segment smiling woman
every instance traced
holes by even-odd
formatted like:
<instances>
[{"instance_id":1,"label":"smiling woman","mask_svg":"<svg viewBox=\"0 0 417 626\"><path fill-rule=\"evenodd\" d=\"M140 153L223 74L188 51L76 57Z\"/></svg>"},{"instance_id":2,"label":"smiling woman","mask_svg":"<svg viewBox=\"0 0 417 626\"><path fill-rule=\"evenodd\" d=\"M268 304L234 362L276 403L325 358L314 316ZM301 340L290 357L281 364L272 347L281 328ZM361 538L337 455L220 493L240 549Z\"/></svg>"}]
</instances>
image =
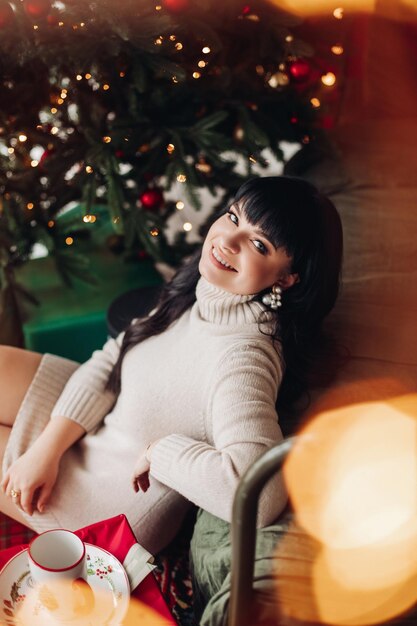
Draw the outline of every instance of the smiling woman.
<instances>
[{"instance_id":1,"label":"smiling woman","mask_svg":"<svg viewBox=\"0 0 417 626\"><path fill-rule=\"evenodd\" d=\"M208 232L203 247L199 267L200 273L211 283L232 293L244 295L254 295L264 290L274 284L278 284L283 289L287 289L298 281L298 275L290 272L292 260L283 246L276 247L264 232L249 221L241 207L241 203L236 203L223 216L216 220Z\"/></svg>"},{"instance_id":2,"label":"smiling woman","mask_svg":"<svg viewBox=\"0 0 417 626\"><path fill-rule=\"evenodd\" d=\"M337 296L342 247L341 224L335 207L308 182L285 176L249 180L239 190L232 205L215 218L201 248L190 258L164 288L157 306L148 317L134 320L119 337L110 340L83 365L51 355L38 356L34 373L18 386L26 352L17 350L8 380L13 381L4 392L14 399L19 386L19 400L5 424L3 474L2 486L9 505L14 506L36 532L58 527L74 529L124 512L141 543L151 552L157 552L174 537L191 503L230 522L235 491L242 476L260 455L283 439L276 411L284 399L294 398L299 390L309 349ZM286 504L286 491L279 473L268 484L259 510L259 525L268 525L278 516Z\"/></svg>"}]
</instances>

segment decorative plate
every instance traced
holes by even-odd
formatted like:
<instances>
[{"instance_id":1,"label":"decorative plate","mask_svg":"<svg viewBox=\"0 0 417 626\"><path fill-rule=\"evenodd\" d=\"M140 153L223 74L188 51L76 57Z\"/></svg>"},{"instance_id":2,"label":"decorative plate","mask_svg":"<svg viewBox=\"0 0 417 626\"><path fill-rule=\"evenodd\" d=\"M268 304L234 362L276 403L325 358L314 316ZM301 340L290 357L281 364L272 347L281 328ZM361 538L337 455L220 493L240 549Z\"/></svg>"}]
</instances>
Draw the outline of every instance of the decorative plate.
<instances>
[{"instance_id":1,"label":"decorative plate","mask_svg":"<svg viewBox=\"0 0 417 626\"><path fill-rule=\"evenodd\" d=\"M48 602L48 595L44 588L36 586L30 574L27 553L26 549L14 556L3 568L0 573L0 626L56 626L61 623L70 626L118 626L127 612L130 595L130 587L126 572L120 562L110 552L86 542L87 574L87 579L90 589L85 585L89 595L88 602L84 602L83 615L65 619L54 617L54 603Z\"/></svg>"}]
</instances>

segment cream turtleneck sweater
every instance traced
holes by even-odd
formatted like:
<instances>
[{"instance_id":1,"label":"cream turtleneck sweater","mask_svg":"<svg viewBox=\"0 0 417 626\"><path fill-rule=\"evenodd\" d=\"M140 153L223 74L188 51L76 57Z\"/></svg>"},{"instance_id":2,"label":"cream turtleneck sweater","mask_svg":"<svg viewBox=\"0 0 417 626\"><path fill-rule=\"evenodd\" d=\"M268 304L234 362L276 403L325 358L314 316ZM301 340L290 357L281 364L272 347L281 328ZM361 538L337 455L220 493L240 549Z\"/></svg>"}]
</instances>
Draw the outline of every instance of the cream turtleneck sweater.
<instances>
[{"instance_id":1,"label":"cream turtleneck sweater","mask_svg":"<svg viewBox=\"0 0 417 626\"><path fill-rule=\"evenodd\" d=\"M104 388L119 352L122 335L109 341L83 365L50 355L45 355L20 410L10 438L4 461L5 468L30 445L51 417L65 416L81 424L88 432L81 440L66 452L62 460L58 480L46 512L27 519L38 532L59 525L72 529L121 513L126 514L140 542L153 552L162 548L175 534L190 502L227 521L231 520L233 498L240 478L252 463L266 450L283 439L274 407L282 374L281 361L271 339L260 332L257 321L266 307L247 296L233 295L214 286L201 277L196 288L196 303L162 334L149 338L129 351L123 361L121 393L117 399ZM286 496L281 478L279 474L269 482L261 498L258 521L261 526L271 523L285 506ZM159 440L152 453L150 490L134 494L131 481L134 463L149 443Z\"/></svg>"}]
</instances>

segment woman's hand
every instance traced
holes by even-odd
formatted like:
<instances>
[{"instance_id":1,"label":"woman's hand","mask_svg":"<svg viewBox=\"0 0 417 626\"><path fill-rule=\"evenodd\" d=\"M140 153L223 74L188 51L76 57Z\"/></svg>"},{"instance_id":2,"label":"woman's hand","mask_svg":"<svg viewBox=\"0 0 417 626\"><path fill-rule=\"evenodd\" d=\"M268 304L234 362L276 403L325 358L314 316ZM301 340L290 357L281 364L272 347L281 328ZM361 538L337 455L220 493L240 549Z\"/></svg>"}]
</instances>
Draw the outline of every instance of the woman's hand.
<instances>
[{"instance_id":1,"label":"woman's hand","mask_svg":"<svg viewBox=\"0 0 417 626\"><path fill-rule=\"evenodd\" d=\"M157 444L159 440L156 441L148 445L148 446L138 459L134 467L134 469L132 481L133 487L136 493L141 490L146 493L150 485L149 477L149 473L151 460L151 455L153 447Z\"/></svg>"},{"instance_id":2,"label":"woman's hand","mask_svg":"<svg viewBox=\"0 0 417 626\"><path fill-rule=\"evenodd\" d=\"M9 467L2 480L0 486L7 496L12 497L12 493L15 492L19 495L12 500L25 512L31 516L35 507L41 514L50 496L58 475L60 456L48 454L41 450L35 444L30 448Z\"/></svg>"}]
</instances>

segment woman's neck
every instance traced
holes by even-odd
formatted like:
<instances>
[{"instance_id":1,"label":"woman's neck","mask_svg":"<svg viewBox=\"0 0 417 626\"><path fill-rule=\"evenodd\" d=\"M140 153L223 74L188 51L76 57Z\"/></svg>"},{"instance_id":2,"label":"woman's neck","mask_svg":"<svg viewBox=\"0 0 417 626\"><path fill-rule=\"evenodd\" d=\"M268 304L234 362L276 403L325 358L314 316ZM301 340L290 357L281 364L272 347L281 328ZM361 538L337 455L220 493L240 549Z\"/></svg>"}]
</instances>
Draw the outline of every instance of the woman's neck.
<instances>
[{"instance_id":1,"label":"woman's neck","mask_svg":"<svg viewBox=\"0 0 417 626\"><path fill-rule=\"evenodd\" d=\"M262 303L253 300L254 294L246 295L233 294L214 285L201 276L196 287L196 301L202 318L213 323L220 324L252 324L271 319L271 314L267 311Z\"/></svg>"}]
</instances>

